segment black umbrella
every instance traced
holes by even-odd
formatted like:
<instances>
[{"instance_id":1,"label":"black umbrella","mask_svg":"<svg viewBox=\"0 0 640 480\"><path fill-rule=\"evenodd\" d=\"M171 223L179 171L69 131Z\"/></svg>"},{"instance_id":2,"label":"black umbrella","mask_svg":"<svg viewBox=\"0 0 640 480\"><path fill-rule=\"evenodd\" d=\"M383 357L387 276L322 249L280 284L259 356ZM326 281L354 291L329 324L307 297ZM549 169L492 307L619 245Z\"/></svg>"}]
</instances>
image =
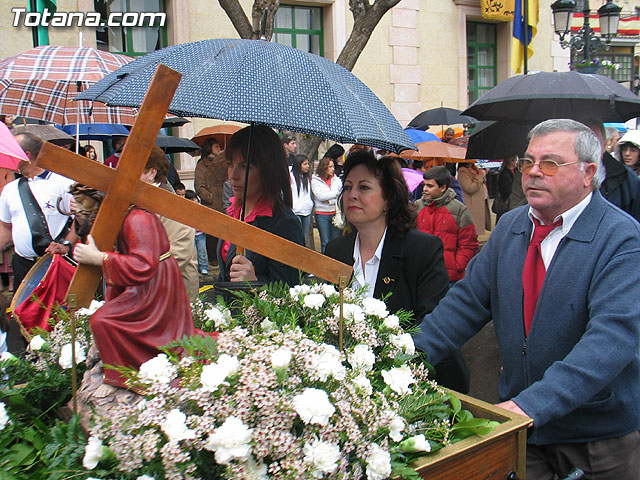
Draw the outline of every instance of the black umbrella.
<instances>
[{"instance_id":1,"label":"black umbrella","mask_svg":"<svg viewBox=\"0 0 640 480\"><path fill-rule=\"evenodd\" d=\"M447 125L460 124L475 123L475 119L465 115L461 115L461 111L457 109L445 107L436 108L424 111L415 117L408 125L408 127L422 130L426 130L431 125Z\"/></svg>"},{"instance_id":2,"label":"black umbrella","mask_svg":"<svg viewBox=\"0 0 640 480\"><path fill-rule=\"evenodd\" d=\"M162 127L163 128L179 127L184 125L191 122L187 119L182 117L169 117L164 120Z\"/></svg>"},{"instance_id":3,"label":"black umbrella","mask_svg":"<svg viewBox=\"0 0 640 480\"><path fill-rule=\"evenodd\" d=\"M512 155L517 155L521 156L526 150L528 143L527 136L532 126L528 125L521 125L510 122L480 121L469 136L466 155L466 159L487 159L491 160L502 159Z\"/></svg>"},{"instance_id":4,"label":"black umbrella","mask_svg":"<svg viewBox=\"0 0 640 480\"><path fill-rule=\"evenodd\" d=\"M172 136L158 135L155 143L159 147L166 153L170 154L184 152L194 155L200 150L200 147L194 142L188 139Z\"/></svg>"},{"instance_id":5,"label":"black umbrella","mask_svg":"<svg viewBox=\"0 0 640 480\"><path fill-rule=\"evenodd\" d=\"M463 114L470 115L481 120L501 120L523 124L536 124L547 119L558 118L569 118L577 120L597 119L603 122L617 122L640 116L640 98L614 80L601 75L583 74L573 71L568 72L540 72L532 74L515 76L503 81L473 103Z\"/></svg>"}]
</instances>

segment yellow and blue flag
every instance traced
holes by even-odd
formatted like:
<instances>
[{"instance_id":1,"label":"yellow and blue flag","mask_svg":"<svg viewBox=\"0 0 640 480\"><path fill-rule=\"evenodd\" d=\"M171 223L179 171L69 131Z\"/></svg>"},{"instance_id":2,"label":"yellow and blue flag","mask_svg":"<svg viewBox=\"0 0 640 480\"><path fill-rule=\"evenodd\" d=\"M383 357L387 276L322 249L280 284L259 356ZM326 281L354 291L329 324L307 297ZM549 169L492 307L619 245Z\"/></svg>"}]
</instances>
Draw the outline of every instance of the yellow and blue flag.
<instances>
[{"instance_id":1,"label":"yellow and blue flag","mask_svg":"<svg viewBox=\"0 0 640 480\"><path fill-rule=\"evenodd\" d=\"M512 51L511 65L513 70L517 74L521 73L524 61L525 43L525 32L526 30L527 58L531 57L533 53L531 42L537 31L538 16L538 0L515 0L513 28ZM528 16L526 26L524 19L524 8L523 3L526 4Z\"/></svg>"}]
</instances>

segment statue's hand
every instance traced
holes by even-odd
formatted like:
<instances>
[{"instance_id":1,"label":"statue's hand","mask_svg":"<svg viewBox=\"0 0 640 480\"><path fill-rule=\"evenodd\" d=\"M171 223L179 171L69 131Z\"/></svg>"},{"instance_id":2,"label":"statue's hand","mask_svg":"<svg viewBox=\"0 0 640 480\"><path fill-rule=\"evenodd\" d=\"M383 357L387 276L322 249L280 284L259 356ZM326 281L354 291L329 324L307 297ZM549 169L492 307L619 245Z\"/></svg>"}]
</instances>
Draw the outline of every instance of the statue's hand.
<instances>
[{"instance_id":1,"label":"statue's hand","mask_svg":"<svg viewBox=\"0 0 640 480\"><path fill-rule=\"evenodd\" d=\"M102 265L103 261L103 253L97 247L91 235L88 236L87 244L77 243L74 249L74 259L81 264L96 265Z\"/></svg>"}]
</instances>

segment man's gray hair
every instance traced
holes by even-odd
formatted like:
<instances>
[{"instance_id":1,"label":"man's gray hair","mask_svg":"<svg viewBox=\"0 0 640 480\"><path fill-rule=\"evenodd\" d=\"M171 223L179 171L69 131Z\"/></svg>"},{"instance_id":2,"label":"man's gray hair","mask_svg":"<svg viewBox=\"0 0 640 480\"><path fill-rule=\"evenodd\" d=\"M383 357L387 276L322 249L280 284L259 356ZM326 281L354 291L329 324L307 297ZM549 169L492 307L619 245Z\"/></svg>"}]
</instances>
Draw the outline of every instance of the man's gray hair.
<instances>
[{"instance_id":1,"label":"man's gray hair","mask_svg":"<svg viewBox=\"0 0 640 480\"><path fill-rule=\"evenodd\" d=\"M568 119L552 119L541 122L537 125L529 132L528 139L530 141L534 138L558 132L564 132L575 133L574 150L580 162L585 163L596 163L598 171L602 168L602 145L597 137L590 128L583 124L574 120ZM597 171L592 180L592 186L594 190L600 189L600 183Z\"/></svg>"}]
</instances>

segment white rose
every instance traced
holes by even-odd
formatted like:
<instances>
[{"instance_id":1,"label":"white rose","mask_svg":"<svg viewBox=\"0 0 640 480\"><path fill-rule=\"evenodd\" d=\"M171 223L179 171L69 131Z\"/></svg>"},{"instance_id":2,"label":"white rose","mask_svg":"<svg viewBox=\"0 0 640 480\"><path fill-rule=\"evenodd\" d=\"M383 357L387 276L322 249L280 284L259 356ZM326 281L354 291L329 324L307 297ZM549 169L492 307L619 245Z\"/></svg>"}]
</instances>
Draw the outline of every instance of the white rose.
<instances>
[{"instance_id":1,"label":"white rose","mask_svg":"<svg viewBox=\"0 0 640 480\"><path fill-rule=\"evenodd\" d=\"M395 346L410 355L415 354L415 346L411 335L407 333L404 333L399 335L391 334L389 337L390 342Z\"/></svg>"},{"instance_id":2,"label":"white rose","mask_svg":"<svg viewBox=\"0 0 640 480\"><path fill-rule=\"evenodd\" d=\"M375 356L372 350L366 344L360 344L355 346L352 352L348 356L348 360L350 364L354 370L361 370L368 371L372 370L373 366L375 362Z\"/></svg>"},{"instance_id":3,"label":"white rose","mask_svg":"<svg viewBox=\"0 0 640 480\"><path fill-rule=\"evenodd\" d=\"M327 298L338 294L338 292L334 286L330 284L323 283L318 285L318 288L321 294L322 293Z\"/></svg>"},{"instance_id":4,"label":"white rose","mask_svg":"<svg viewBox=\"0 0 640 480\"><path fill-rule=\"evenodd\" d=\"M313 476L317 478L322 478L325 474L329 474L335 471L338 466L338 462L340 459L340 451L338 445L316 439L311 442L304 443L303 452L305 455L305 461L313 466Z\"/></svg>"},{"instance_id":5,"label":"white rose","mask_svg":"<svg viewBox=\"0 0 640 480\"><path fill-rule=\"evenodd\" d=\"M386 306L384 302L378 299L371 297L365 297L362 301L364 311L366 314L375 316L382 319L386 318L389 314Z\"/></svg>"},{"instance_id":6,"label":"white rose","mask_svg":"<svg viewBox=\"0 0 640 480\"><path fill-rule=\"evenodd\" d=\"M353 379L353 383L362 390L365 394L370 396L374 392L370 381L365 374L362 373Z\"/></svg>"},{"instance_id":7,"label":"white rose","mask_svg":"<svg viewBox=\"0 0 640 480\"><path fill-rule=\"evenodd\" d=\"M222 311L215 307L211 307L211 308L204 311L204 313L207 319L213 321L217 329L218 328L222 328L228 326L231 320L230 313L225 309Z\"/></svg>"},{"instance_id":8,"label":"white rose","mask_svg":"<svg viewBox=\"0 0 640 480\"><path fill-rule=\"evenodd\" d=\"M155 480L155 478L151 476L147 475L140 475L142 476L138 476L136 480Z\"/></svg>"},{"instance_id":9,"label":"white rose","mask_svg":"<svg viewBox=\"0 0 640 480\"><path fill-rule=\"evenodd\" d=\"M311 369L317 373L321 381L326 381L330 376L339 381L346 379L346 369L342 362L341 354L333 345L324 344L322 352L319 354L312 354L311 359Z\"/></svg>"},{"instance_id":10,"label":"white rose","mask_svg":"<svg viewBox=\"0 0 640 480\"><path fill-rule=\"evenodd\" d=\"M32 351L37 351L41 350L42 347L48 343L39 335L35 335L31 340L29 346Z\"/></svg>"},{"instance_id":11,"label":"white rose","mask_svg":"<svg viewBox=\"0 0 640 480\"><path fill-rule=\"evenodd\" d=\"M16 356L15 356L11 353L7 351L6 351L1 354L0 355L0 362L11 362L16 361L18 360Z\"/></svg>"},{"instance_id":12,"label":"white rose","mask_svg":"<svg viewBox=\"0 0 640 480\"><path fill-rule=\"evenodd\" d=\"M105 450L101 439L91 435L85 448L85 454L83 460L83 464L84 468L90 470L95 468L99 462Z\"/></svg>"},{"instance_id":13,"label":"white rose","mask_svg":"<svg viewBox=\"0 0 640 480\"><path fill-rule=\"evenodd\" d=\"M391 474L391 457L388 451L383 449L375 443L372 443L369 449L369 453L366 458L367 465L366 470L367 478L370 480L382 480L388 478Z\"/></svg>"},{"instance_id":14,"label":"white rose","mask_svg":"<svg viewBox=\"0 0 640 480\"><path fill-rule=\"evenodd\" d=\"M160 426L162 430L167 436L170 442L176 442L182 440L195 438L195 431L187 427L186 422L186 415L178 409L172 409L167 415L166 419Z\"/></svg>"},{"instance_id":15,"label":"white rose","mask_svg":"<svg viewBox=\"0 0 640 480\"><path fill-rule=\"evenodd\" d=\"M225 354L221 354L215 363L210 364L203 367L200 378L203 389L210 392L216 391L218 387L224 383L226 379L234 374L238 371L239 363L237 357Z\"/></svg>"},{"instance_id":16,"label":"white rose","mask_svg":"<svg viewBox=\"0 0 640 480\"><path fill-rule=\"evenodd\" d=\"M243 468L244 472L244 480L269 480L269 476L267 474L267 468L266 464L262 462L258 463L254 460L253 456L250 456L246 463L241 464Z\"/></svg>"},{"instance_id":17,"label":"white rose","mask_svg":"<svg viewBox=\"0 0 640 480\"><path fill-rule=\"evenodd\" d=\"M392 330L396 330L400 328L400 324L399 317L396 315L388 315L384 320L384 326L388 329Z\"/></svg>"},{"instance_id":18,"label":"white rose","mask_svg":"<svg viewBox=\"0 0 640 480\"><path fill-rule=\"evenodd\" d=\"M335 412L335 408L331 403L327 394L324 390L312 388L307 388L300 394L296 395L293 399L293 407L305 424L310 424L327 425L331 416Z\"/></svg>"},{"instance_id":19,"label":"white rose","mask_svg":"<svg viewBox=\"0 0 640 480\"><path fill-rule=\"evenodd\" d=\"M347 324L364 322L365 316L363 309L359 305L348 303L343 303L343 318ZM338 319L340 312L340 306L336 305L333 312L334 316Z\"/></svg>"},{"instance_id":20,"label":"white rose","mask_svg":"<svg viewBox=\"0 0 640 480\"><path fill-rule=\"evenodd\" d=\"M400 395L410 394L411 392L409 385L416 382L411 370L406 364L401 367L382 371L382 375L385 382L391 389Z\"/></svg>"},{"instance_id":21,"label":"white rose","mask_svg":"<svg viewBox=\"0 0 640 480\"><path fill-rule=\"evenodd\" d=\"M308 285L297 285L295 286L290 288L289 291L290 295L293 300L298 301L301 295L307 294L311 291L311 287Z\"/></svg>"},{"instance_id":22,"label":"white rose","mask_svg":"<svg viewBox=\"0 0 640 480\"><path fill-rule=\"evenodd\" d=\"M325 301L325 297L321 294L310 293L304 297L304 306L308 308L312 308L318 310L321 308Z\"/></svg>"},{"instance_id":23,"label":"white rose","mask_svg":"<svg viewBox=\"0 0 640 480\"><path fill-rule=\"evenodd\" d=\"M278 349L271 354L271 362L272 368L277 369L285 369L289 366L292 356L292 352L288 349L283 347Z\"/></svg>"},{"instance_id":24,"label":"white rose","mask_svg":"<svg viewBox=\"0 0 640 480\"><path fill-rule=\"evenodd\" d=\"M261 322L260 326L262 331L266 333L272 332L272 331L276 330L276 325L274 322L270 321L268 317Z\"/></svg>"},{"instance_id":25,"label":"white rose","mask_svg":"<svg viewBox=\"0 0 640 480\"><path fill-rule=\"evenodd\" d=\"M405 422L401 416L394 414L389 424L389 429L390 431L389 436L393 441L398 442L402 441L403 436L401 432L405 429Z\"/></svg>"},{"instance_id":26,"label":"white rose","mask_svg":"<svg viewBox=\"0 0 640 480\"><path fill-rule=\"evenodd\" d=\"M171 363L166 354L162 353L150 359L141 365L139 371L139 375L141 379L154 383L165 384L169 384L172 379L177 375L177 367Z\"/></svg>"},{"instance_id":27,"label":"white rose","mask_svg":"<svg viewBox=\"0 0 640 480\"><path fill-rule=\"evenodd\" d=\"M72 345L69 343L62 347L59 360L59 364L62 368L67 369L72 368ZM75 342L75 358L76 364L80 363L86 359L85 352L79 342Z\"/></svg>"},{"instance_id":28,"label":"white rose","mask_svg":"<svg viewBox=\"0 0 640 480\"><path fill-rule=\"evenodd\" d=\"M227 464L234 459L246 460L250 457L251 447L250 443L252 436L252 429L249 429L238 417L230 416L225 421L214 433L210 434L204 448L215 452L215 458L217 463L222 464Z\"/></svg>"},{"instance_id":29,"label":"white rose","mask_svg":"<svg viewBox=\"0 0 640 480\"><path fill-rule=\"evenodd\" d=\"M4 429L6 425L10 423L10 420L6 409L6 405L4 403L0 402L0 431Z\"/></svg>"},{"instance_id":30,"label":"white rose","mask_svg":"<svg viewBox=\"0 0 640 480\"><path fill-rule=\"evenodd\" d=\"M94 299L95 300L92 300L89 307L87 308L81 308L76 311L76 315L85 315L90 316L94 314L98 309L104 305L104 301L98 301Z\"/></svg>"},{"instance_id":31,"label":"white rose","mask_svg":"<svg viewBox=\"0 0 640 480\"><path fill-rule=\"evenodd\" d=\"M403 452L431 452L431 446L429 442L422 433L420 434L409 438L401 443L400 447Z\"/></svg>"}]
</instances>

